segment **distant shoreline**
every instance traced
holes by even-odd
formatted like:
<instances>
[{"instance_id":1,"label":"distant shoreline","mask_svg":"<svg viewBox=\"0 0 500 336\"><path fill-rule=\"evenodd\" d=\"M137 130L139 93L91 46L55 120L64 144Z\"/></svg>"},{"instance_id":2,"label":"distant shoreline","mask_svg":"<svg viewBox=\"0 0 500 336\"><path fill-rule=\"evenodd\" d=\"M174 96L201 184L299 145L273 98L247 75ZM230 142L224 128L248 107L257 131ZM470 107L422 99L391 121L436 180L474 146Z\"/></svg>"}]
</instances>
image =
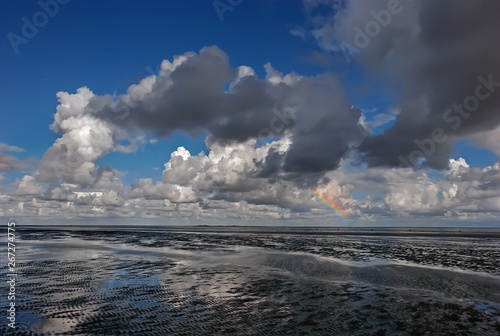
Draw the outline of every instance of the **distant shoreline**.
<instances>
[{"instance_id":1,"label":"distant shoreline","mask_svg":"<svg viewBox=\"0 0 500 336\"><path fill-rule=\"evenodd\" d=\"M314 235L337 236L341 235L350 236L378 236L411 237L438 237L493 238L500 238L500 228L486 227L384 227L296 227L274 226L211 226L207 225L199 226L122 225L112 225L106 226L94 225L90 226L76 225L53 225L49 226L29 225L18 226L18 230L27 231L91 231L114 232L151 232L209 234L259 234Z\"/></svg>"}]
</instances>

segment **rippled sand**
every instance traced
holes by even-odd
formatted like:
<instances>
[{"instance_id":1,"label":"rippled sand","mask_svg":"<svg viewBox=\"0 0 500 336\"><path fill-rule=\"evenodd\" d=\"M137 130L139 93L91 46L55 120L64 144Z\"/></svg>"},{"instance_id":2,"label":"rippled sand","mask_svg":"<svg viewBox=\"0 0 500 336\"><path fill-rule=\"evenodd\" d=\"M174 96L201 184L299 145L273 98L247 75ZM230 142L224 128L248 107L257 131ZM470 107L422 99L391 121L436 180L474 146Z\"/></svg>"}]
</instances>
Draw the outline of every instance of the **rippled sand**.
<instances>
[{"instance_id":1,"label":"rippled sand","mask_svg":"<svg viewBox=\"0 0 500 336\"><path fill-rule=\"evenodd\" d=\"M386 235L357 235L310 231L307 235L302 232L252 233L234 228L216 232L183 232L179 230L138 231L56 230L23 230L18 232L18 237L17 330L13 333L2 318L1 334L52 335L323 335L498 335L500 331L500 239L496 236L470 237L465 235L403 236L397 232ZM2 276L7 271L2 264Z\"/></svg>"}]
</instances>

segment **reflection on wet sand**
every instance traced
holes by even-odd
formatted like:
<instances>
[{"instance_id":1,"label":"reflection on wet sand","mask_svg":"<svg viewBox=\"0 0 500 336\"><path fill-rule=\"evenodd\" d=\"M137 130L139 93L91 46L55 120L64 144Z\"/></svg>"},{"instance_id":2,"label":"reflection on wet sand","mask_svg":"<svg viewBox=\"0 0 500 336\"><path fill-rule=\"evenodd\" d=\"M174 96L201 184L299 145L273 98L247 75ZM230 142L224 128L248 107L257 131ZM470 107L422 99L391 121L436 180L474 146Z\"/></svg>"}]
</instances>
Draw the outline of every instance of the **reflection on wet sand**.
<instances>
[{"instance_id":1,"label":"reflection on wet sand","mask_svg":"<svg viewBox=\"0 0 500 336\"><path fill-rule=\"evenodd\" d=\"M13 333L2 323L2 334L21 334L28 331L33 335L217 335L226 334L249 335L311 334L326 335L497 335L500 330L500 279L498 238L474 238L460 237L416 238L368 236L329 236L241 233L235 229L231 232L209 234L202 232L123 232L27 230L20 232L19 268L18 329Z\"/></svg>"}]
</instances>

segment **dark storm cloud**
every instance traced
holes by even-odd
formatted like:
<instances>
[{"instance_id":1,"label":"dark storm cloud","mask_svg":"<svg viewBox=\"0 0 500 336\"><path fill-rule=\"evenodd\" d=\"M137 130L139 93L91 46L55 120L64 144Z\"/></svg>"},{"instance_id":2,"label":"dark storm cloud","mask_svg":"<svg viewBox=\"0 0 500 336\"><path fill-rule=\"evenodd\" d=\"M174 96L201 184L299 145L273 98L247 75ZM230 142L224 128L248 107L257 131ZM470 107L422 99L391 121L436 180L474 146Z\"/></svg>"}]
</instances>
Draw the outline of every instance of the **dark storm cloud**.
<instances>
[{"instance_id":1,"label":"dark storm cloud","mask_svg":"<svg viewBox=\"0 0 500 336\"><path fill-rule=\"evenodd\" d=\"M361 114L360 110L353 107L347 99L340 83L334 75L326 73L313 78L303 76L290 86L282 84L274 89L281 89L281 94L280 104L286 106L292 110L293 124L289 132L291 136L291 143L289 149L284 153L280 153L270 150L260 170L260 177L275 177L281 173L285 173L285 178L291 180L303 179L302 174L312 174L324 172L338 168L341 159L347 154L349 150L356 147L367 134L362 126L358 124ZM313 180L317 183L317 177Z\"/></svg>"},{"instance_id":2,"label":"dark storm cloud","mask_svg":"<svg viewBox=\"0 0 500 336\"><path fill-rule=\"evenodd\" d=\"M444 1L424 0L419 2L401 1L402 9L400 14L394 15L386 27L382 27L379 34L372 38L368 46L352 57L370 70L388 72L394 81L402 84L403 90L397 101L401 111L392 127L380 135L367 138L359 148L363 159L371 166L399 166L406 163L413 164L419 163L418 156L425 160L424 165L441 169L447 166L452 149L453 141L457 138L492 129L500 124L500 48L499 40L500 24L500 2L485 0L472 1L466 0L450 0ZM340 28L343 41L352 41L355 26L362 27L375 17L369 14L371 10L378 11L387 7L387 1L352 1L350 12L346 12Z\"/></svg>"},{"instance_id":3,"label":"dark storm cloud","mask_svg":"<svg viewBox=\"0 0 500 336\"><path fill-rule=\"evenodd\" d=\"M340 161L351 147L355 147L365 137L365 131L358 123L362 111L356 108L351 108L351 104L345 97L340 83L333 75L325 74L312 79L306 78L299 82L293 89L292 100L297 109L296 126L292 130L292 144L284 160L284 170L290 172L309 173L326 171L338 168Z\"/></svg>"},{"instance_id":4,"label":"dark storm cloud","mask_svg":"<svg viewBox=\"0 0 500 336\"><path fill-rule=\"evenodd\" d=\"M271 178L276 176L282 170L282 166L283 160L284 155L272 147L268 152L264 162L256 162L256 165L259 169L257 177L264 178Z\"/></svg>"},{"instance_id":5,"label":"dark storm cloud","mask_svg":"<svg viewBox=\"0 0 500 336\"><path fill-rule=\"evenodd\" d=\"M363 130L358 124L361 111L351 108L351 104L345 97L339 81L331 74L325 74L312 78L291 74L284 76L269 65L265 65L267 76L266 80L260 80L247 66L244 74L241 68L235 69L230 67L227 55L216 46L202 48L199 54L187 53L184 61L178 64L168 62L162 66L159 76L145 80L138 86L129 88L129 92L114 104L112 96L96 96L90 102L89 107L95 115L125 129L153 131L160 136L168 135L177 130L193 133L205 130L209 132L213 141L225 142L242 141L252 138L266 138L270 136L282 136L287 129L293 135L289 153L279 156L284 160L281 164L273 163L274 169L283 168L286 172L299 173L322 172L337 168L340 160L355 143L359 143L363 136ZM269 176L271 167L266 166L261 174ZM269 158L266 162L276 161L276 158Z\"/></svg>"},{"instance_id":6,"label":"dark storm cloud","mask_svg":"<svg viewBox=\"0 0 500 336\"><path fill-rule=\"evenodd\" d=\"M110 105L108 100L102 107L103 96L96 98L90 105L99 110L96 114L126 128L135 128L153 131L160 136L168 135L177 130L193 133L202 130L207 130L219 139L244 141L249 138L258 136L261 129L268 127L273 114L272 110L280 104L272 97L270 84L253 76L238 78L238 70L230 67L227 55L216 46L202 48L199 54L190 53L187 60L173 69L161 72L150 91L143 97L129 101L122 98L114 105ZM235 80L233 87L228 92L228 85Z\"/></svg>"}]
</instances>

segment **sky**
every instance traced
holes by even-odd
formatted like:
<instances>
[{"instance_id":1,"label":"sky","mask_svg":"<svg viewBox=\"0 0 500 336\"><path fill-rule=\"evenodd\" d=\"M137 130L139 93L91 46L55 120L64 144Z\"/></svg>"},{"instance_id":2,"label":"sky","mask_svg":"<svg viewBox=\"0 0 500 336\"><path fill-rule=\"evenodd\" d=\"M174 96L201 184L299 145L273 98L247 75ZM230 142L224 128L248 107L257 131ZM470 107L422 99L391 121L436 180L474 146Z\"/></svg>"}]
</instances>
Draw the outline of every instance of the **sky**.
<instances>
[{"instance_id":1,"label":"sky","mask_svg":"<svg viewBox=\"0 0 500 336\"><path fill-rule=\"evenodd\" d=\"M31 224L105 224L365 226L496 226L500 225L500 48L500 2L485 0L359 0L273 0L159 1L7 0L0 2L0 76L0 218Z\"/></svg>"}]
</instances>

